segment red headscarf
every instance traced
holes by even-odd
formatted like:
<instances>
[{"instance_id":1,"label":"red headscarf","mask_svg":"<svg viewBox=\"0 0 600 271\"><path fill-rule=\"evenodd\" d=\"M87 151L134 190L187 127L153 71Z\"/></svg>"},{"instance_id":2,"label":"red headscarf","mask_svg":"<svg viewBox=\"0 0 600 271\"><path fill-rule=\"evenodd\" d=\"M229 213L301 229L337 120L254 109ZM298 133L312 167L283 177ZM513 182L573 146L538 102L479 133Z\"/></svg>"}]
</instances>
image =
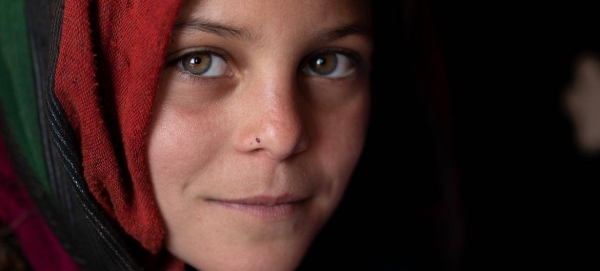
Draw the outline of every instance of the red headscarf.
<instances>
[{"instance_id":1,"label":"red headscarf","mask_svg":"<svg viewBox=\"0 0 600 271\"><path fill-rule=\"evenodd\" d=\"M145 156L145 137L156 92L164 52L181 0L65 0L61 38L55 76L55 92L65 110L81 146L84 177L92 194L104 211L147 250L154 254L161 250L164 232L154 197Z\"/></svg>"}]
</instances>

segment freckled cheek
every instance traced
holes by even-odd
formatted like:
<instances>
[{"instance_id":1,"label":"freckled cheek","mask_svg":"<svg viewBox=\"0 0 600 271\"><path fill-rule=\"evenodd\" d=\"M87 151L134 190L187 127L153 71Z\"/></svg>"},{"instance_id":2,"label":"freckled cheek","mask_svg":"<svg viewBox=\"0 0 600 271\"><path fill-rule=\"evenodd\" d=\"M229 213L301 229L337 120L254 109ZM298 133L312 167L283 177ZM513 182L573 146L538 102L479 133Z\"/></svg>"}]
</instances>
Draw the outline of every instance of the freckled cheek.
<instances>
[{"instance_id":1,"label":"freckled cheek","mask_svg":"<svg viewBox=\"0 0 600 271\"><path fill-rule=\"evenodd\" d=\"M154 122L149 132L148 145L148 159L151 177L152 181L155 185L181 183L193 178L210 162L210 160L218 150L219 143L217 140L220 134L219 126L207 121L201 121L211 118L197 114L193 115L187 114L183 115L167 109L161 112L153 121Z\"/></svg>"}]
</instances>

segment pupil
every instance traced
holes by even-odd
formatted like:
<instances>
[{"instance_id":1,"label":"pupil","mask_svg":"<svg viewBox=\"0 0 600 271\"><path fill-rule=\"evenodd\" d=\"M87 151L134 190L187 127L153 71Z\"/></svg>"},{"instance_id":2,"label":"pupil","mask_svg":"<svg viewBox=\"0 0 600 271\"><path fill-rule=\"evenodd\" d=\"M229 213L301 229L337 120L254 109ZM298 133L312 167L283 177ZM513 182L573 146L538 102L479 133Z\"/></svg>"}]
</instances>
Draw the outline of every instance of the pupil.
<instances>
[{"instance_id":1,"label":"pupil","mask_svg":"<svg viewBox=\"0 0 600 271\"><path fill-rule=\"evenodd\" d=\"M318 58L316 61L316 65L319 66L326 64L326 60L323 58Z\"/></svg>"},{"instance_id":2,"label":"pupil","mask_svg":"<svg viewBox=\"0 0 600 271\"><path fill-rule=\"evenodd\" d=\"M191 58L190 63L191 64L193 65L201 63L201 58L199 57L193 57L195 58Z\"/></svg>"}]
</instances>

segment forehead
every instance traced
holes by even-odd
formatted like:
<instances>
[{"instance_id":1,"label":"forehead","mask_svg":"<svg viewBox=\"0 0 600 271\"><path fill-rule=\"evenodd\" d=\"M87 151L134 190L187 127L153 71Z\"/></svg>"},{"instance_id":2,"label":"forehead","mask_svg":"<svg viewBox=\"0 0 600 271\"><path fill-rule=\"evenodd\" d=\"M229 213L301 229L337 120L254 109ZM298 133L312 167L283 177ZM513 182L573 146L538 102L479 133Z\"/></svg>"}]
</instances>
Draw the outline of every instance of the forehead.
<instances>
[{"instance_id":1,"label":"forehead","mask_svg":"<svg viewBox=\"0 0 600 271\"><path fill-rule=\"evenodd\" d=\"M346 24L360 24L370 28L371 22L371 14L370 1L366 0L185 0L180 10L178 21L197 18L203 19L235 26L241 29L247 29L253 32L271 31L284 32L292 27L309 29L324 28Z\"/></svg>"}]
</instances>

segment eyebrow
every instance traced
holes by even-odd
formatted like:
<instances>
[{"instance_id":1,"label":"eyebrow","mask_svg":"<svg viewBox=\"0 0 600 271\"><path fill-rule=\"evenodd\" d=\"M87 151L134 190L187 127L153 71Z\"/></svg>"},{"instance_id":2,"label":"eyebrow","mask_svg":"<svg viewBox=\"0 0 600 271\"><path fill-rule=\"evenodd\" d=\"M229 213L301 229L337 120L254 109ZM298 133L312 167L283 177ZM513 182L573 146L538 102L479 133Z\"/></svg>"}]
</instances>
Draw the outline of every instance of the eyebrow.
<instances>
[{"instance_id":1,"label":"eyebrow","mask_svg":"<svg viewBox=\"0 0 600 271\"><path fill-rule=\"evenodd\" d=\"M228 26L205 19L195 18L178 19L174 25L174 30L183 31L195 30L215 34L224 37L230 37L248 40L257 40L257 36L253 35L246 29ZM317 35L317 39L327 41L332 41L351 35L357 34L371 37L371 31L361 23L354 23L352 24L347 24L332 28L319 31Z\"/></svg>"},{"instance_id":2,"label":"eyebrow","mask_svg":"<svg viewBox=\"0 0 600 271\"><path fill-rule=\"evenodd\" d=\"M338 27L321 31L318 36L322 39L327 41L331 41L339 39L347 36L356 34L368 36L371 36L371 32L362 24L354 23L356 24L348 24Z\"/></svg>"},{"instance_id":3,"label":"eyebrow","mask_svg":"<svg viewBox=\"0 0 600 271\"><path fill-rule=\"evenodd\" d=\"M174 25L174 29L181 31L194 30L206 32L214 34L225 37L231 37L243 39L250 40L254 39L253 35L250 34L250 32L244 29L227 26L204 19L194 18L187 18L185 19L177 20Z\"/></svg>"}]
</instances>

